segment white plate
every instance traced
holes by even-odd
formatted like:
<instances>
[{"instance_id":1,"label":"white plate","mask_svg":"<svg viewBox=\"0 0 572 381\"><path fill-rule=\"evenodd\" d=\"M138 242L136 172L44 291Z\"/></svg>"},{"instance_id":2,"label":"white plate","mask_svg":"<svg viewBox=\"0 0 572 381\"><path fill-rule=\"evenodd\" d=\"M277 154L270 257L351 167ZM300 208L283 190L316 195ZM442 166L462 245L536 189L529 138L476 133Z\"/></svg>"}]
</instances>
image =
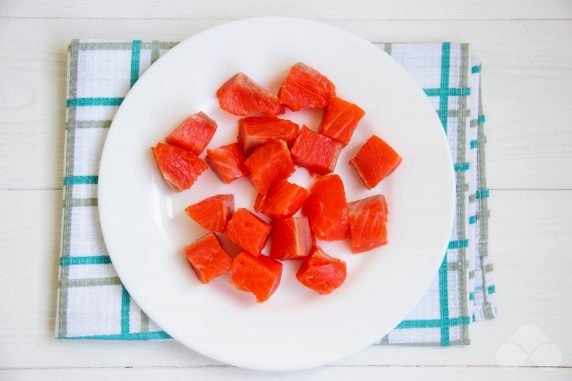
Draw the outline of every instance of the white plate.
<instances>
[{"instance_id":1,"label":"white plate","mask_svg":"<svg viewBox=\"0 0 572 381\"><path fill-rule=\"evenodd\" d=\"M172 337L194 350L220 361L242 367L272 370L298 369L322 365L364 349L392 329L417 302L434 276L446 250L453 219L455 189L451 158L439 119L423 92L395 61L371 43L337 28L308 20L281 18L258 18L233 22L207 30L180 43L145 72L119 108L108 135L101 160L99 186L99 212L105 241L114 266L126 288L139 306ZM235 72L242 71L275 93L289 67L299 61L305 62L325 74L336 84L338 95L359 104L366 112L349 145L340 156L336 170L343 178L349 202L380 192L387 196L389 211L388 246L360 255L350 255L348 242L320 243L327 252L348 262L348 276L344 285L330 295L321 296L300 285L294 276L298 262L285 262L281 286L267 303L256 304L252 295L235 290L225 275L206 285L200 284L185 261L182 248L204 234L203 230L185 215L183 208L210 195L233 192L237 207L252 207L255 191L246 178L229 185L222 184L211 170L204 173L190 190L177 194L169 190L156 167L150 149L188 115L203 110L218 122L218 129L209 147L216 147L236 141L237 118L218 109L214 94L218 87ZM387 141L403 156L403 162L396 172L375 189L368 192L347 162L373 132ZM319 111L283 115L317 128L320 116ZM299 168L292 179L309 187L310 176Z\"/></svg>"}]
</instances>

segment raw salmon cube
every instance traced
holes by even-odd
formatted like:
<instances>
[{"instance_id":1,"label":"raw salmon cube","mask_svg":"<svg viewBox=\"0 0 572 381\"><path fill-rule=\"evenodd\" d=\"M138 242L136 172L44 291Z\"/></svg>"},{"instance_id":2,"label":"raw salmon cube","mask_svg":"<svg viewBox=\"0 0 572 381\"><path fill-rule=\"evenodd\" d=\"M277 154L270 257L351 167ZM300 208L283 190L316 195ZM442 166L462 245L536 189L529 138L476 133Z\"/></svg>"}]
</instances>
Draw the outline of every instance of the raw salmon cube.
<instances>
[{"instance_id":1,"label":"raw salmon cube","mask_svg":"<svg viewBox=\"0 0 572 381\"><path fill-rule=\"evenodd\" d=\"M260 213L262 213L262 208L264 205L264 200L266 200L266 196L259 193L256 196L256 200L254 200L254 204L252 208L257 212Z\"/></svg>"},{"instance_id":2,"label":"raw salmon cube","mask_svg":"<svg viewBox=\"0 0 572 381\"><path fill-rule=\"evenodd\" d=\"M279 94L280 102L293 111L297 111L303 108L324 108L335 94L335 86L328 78L306 64L300 62L292 66L285 80L280 89Z\"/></svg>"},{"instance_id":3,"label":"raw salmon cube","mask_svg":"<svg viewBox=\"0 0 572 381\"><path fill-rule=\"evenodd\" d=\"M364 199L348 203L351 241L351 251L355 253L363 252L387 244L387 233L386 229L387 215L387 206L383 195L376 195Z\"/></svg>"},{"instance_id":4,"label":"raw salmon cube","mask_svg":"<svg viewBox=\"0 0 572 381\"><path fill-rule=\"evenodd\" d=\"M290 217L294 215L302 206L310 193L306 189L298 185L286 181L282 181L268 192L260 201L258 196L255 204L254 209L261 212L270 217L276 219Z\"/></svg>"},{"instance_id":5,"label":"raw salmon cube","mask_svg":"<svg viewBox=\"0 0 572 381\"><path fill-rule=\"evenodd\" d=\"M236 211L227 225L227 235L230 240L239 246L244 250L255 256L258 256L265 245L271 230L271 226L247 210L248 209L241 208Z\"/></svg>"},{"instance_id":6,"label":"raw salmon cube","mask_svg":"<svg viewBox=\"0 0 572 381\"><path fill-rule=\"evenodd\" d=\"M296 164L305 168L314 173L324 175L332 172L335 168L338 156L344 145L326 136L312 131L304 125L292 148L291 154Z\"/></svg>"},{"instance_id":7,"label":"raw salmon cube","mask_svg":"<svg viewBox=\"0 0 572 381\"><path fill-rule=\"evenodd\" d=\"M237 143L227 145L214 149L207 149L207 161L211 166L222 182L227 184L237 179L247 175L248 172L244 164L245 156Z\"/></svg>"},{"instance_id":8,"label":"raw salmon cube","mask_svg":"<svg viewBox=\"0 0 572 381\"><path fill-rule=\"evenodd\" d=\"M298 270L296 276L298 280L307 287L321 294L328 294L342 285L346 278L347 274L347 268L345 262L337 258L333 258L327 254L318 247L315 247L312 251L309 256L305 258Z\"/></svg>"},{"instance_id":9,"label":"raw salmon cube","mask_svg":"<svg viewBox=\"0 0 572 381\"><path fill-rule=\"evenodd\" d=\"M228 221L231 217L234 210L234 196L231 194L223 194L210 197L187 207L185 211L187 215L204 228L213 232L224 232Z\"/></svg>"},{"instance_id":10,"label":"raw salmon cube","mask_svg":"<svg viewBox=\"0 0 572 381\"><path fill-rule=\"evenodd\" d=\"M360 149L354 158L350 162L354 167L368 189L372 188L379 184L384 178L388 176L398 167L402 160L398 153L378 136L372 135Z\"/></svg>"},{"instance_id":11,"label":"raw salmon cube","mask_svg":"<svg viewBox=\"0 0 572 381\"><path fill-rule=\"evenodd\" d=\"M189 150L198 155L203 151L212 138L217 128L216 122L210 118L203 112L199 112L189 117L166 138L167 143L184 149Z\"/></svg>"},{"instance_id":12,"label":"raw salmon cube","mask_svg":"<svg viewBox=\"0 0 572 381\"><path fill-rule=\"evenodd\" d=\"M254 294L258 303L266 301L275 291L278 287L280 283L282 272L282 263L263 255L255 257L246 252L241 252L238 256L234 258L231 269L230 281L237 289Z\"/></svg>"},{"instance_id":13,"label":"raw salmon cube","mask_svg":"<svg viewBox=\"0 0 572 381\"><path fill-rule=\"evenodd\" d=\"M251 79L243 73L238 73L225 82L216 92L220 107L224 110L232 114L240 116L245 116L253 113L257 113L269 115L276 115L284 113L285 109L280 103L277 97Z\"/></svg>"},{"instance_id":14,"label":"raw salmon cube","mask_svg":"<svg viewBox=\"0 0 572 381\"><path fill-rule=\"evenodd\" d=\"M253 206L253 209L257 212L262 213L262 208L263 208L266 197L266 195L258 194L255 200L255 202Z\"/></svg>"},{"instance_id":15,"label":"raw salmon cube","mask_svg":"<svg viewBox=\"0 0 572 381\"><path fill-rule=\"evenodd\" d=\"M311 189L310 194L302 208L302 213L308 217L311 229L315 236L319 239L327 241L340 240L346 238L349 233L349 223L348 212L344 187L342 180L337 174L331 174L319 178L314 184Z\"/></svg>"},{"instance_id":16,"label":"raw salmon cube","mask_svg":"<svg viewBox=\"0 0 572 381\"><path fill-rule=\"evenodd\" d=\"M203 283L208 283L213 279L225 273L230 270L232 262L231 258L222 247L214 233L209 233L204 236L190 245L184 248L184 252L188 261L199 280Z\"/></svg>"},{"instance_id":17,"label":"raw salmon cube","mask_svg":"<svg viewBox=\"0 0 572 381\"><path fill-rule=\"evenodd\" d=\"M307 218L303 217L291 217L289 218L276 220L272 222L272 226L271 257L277 259L293 259L302 258L308 255L314 243L313 238Z\"/></svg>"},{"instance_id":18,"label":"raw salmon cube","mask_svg":"<svg viewBox=\"0 0 572 381\"><path fill-rule=\"evenodd\" d=\"M206 163L192 152L175 146L163 143L158 143L152 150L159 169L166 183L176 192L180 192L191 187L196 180L208 167Z\"/></svg>"},{"instance_id":19,"label":"raw salmon cube","mask_svg":"<svg viewBox=\"0 0 572 381\"><path fill-rule=\"evenodd\" d=\"M290 153L286 144L283 140L273 140L258 148L245 160L245 165L250 173L250 179L258 192L264 195L273 187L282 181L286 179L295 171Z\"/></svg>"},{"instance_id":20,"label":"raw salmon cube","mask_svg":"<svg viewBox=\"0 0 572 381\"><path fill-rule=\"evenodd\" d=\"M256 148L266 143L271 140L282 139L291 147L299 131L298 125L291 121L274 117L260 116L256 117L248 117L239 120L238 142L247 156Z\"/></svg>"},{"instance_id":21,"label":"raw salmon cube","mask_svg":"<svg viewBox=\"0 0 572 381\"><path fill-rule=\"evenodd\" d=\"M354 104L339 98L333 97L324 112L320 127L319 132L336 140L342 143L344 146L348 144L358 123L366 113L361 108Z\"/></svg>"}]
</instances>

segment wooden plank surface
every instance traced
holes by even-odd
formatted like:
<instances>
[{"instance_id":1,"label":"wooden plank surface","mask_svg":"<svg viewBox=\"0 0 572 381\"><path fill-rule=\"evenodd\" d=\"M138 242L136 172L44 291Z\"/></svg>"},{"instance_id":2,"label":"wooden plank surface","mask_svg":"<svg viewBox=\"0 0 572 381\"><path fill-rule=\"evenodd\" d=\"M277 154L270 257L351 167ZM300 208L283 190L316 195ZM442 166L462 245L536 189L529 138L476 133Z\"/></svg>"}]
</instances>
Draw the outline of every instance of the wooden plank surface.
<instances>
[{"instance_id":1,"label":"wooden plank surface","mask_svg":"<svg viewBox=\"0 0 572 381\"><path fill-rule=\"evenodd\" d=\"M374 346L336 364L340 366L358 365L369 366L406 365L411 366L495 366L499 364L497 353L522 326L533 326L545 334L561 355L561 360L552 356L537 358L524 364L552 366L557 365L572 367L572 332L569 322L572 311L572 258L568 249L572 244L572 191L493 191L490 198L493 215L491 223L491 250L495 263L499 315L497 319L472 325L472 344L466 347L432 348L390 347ZM57 341L52 338L54 321L58 254L59 250L60 190L30 190L26 191L0 191L0 214L3 218L0 232L0 288L3 292L3 305L11 307L0 310L0 368L115 367L183 366L188 367L220 365L216 362L195 353L174 342L139 342Z\"/></svg>"},{"instance_id":2,"label":"wooden plank surface","mask_svg":"<svg viewBox=\"0 0 572 381\"><path fill-rule=\"evenodd\" d=\"M352 2L337 0L276 1L179 0L74 1L52 0L34 1L6 0L0 1L0 231L0 285L4 308L0 308L0 380L120 379L124 380L233 379L295 380L398 379L437 379L572 380L572 330L568 321L572 313L572 257L569 253L572 242L572 102L572 2L568 0L529 1L389 0L367 0ZM423 348L375 346L342 361L317 370L282 374L252 372L228 367L184 348L175 342L104 342L58 341L53 339L59 246L66 44L73 38L142 39L181 40L197 32L232 19L265 15L297 16L321 19L374 41L467 41L483 63L484 96L488 125L488 164L492 212L490 242L495 265L499 316L493 321L471 325L472 345L461 348ZM525 367L503 367L507 358ZM513 340L528 353L515 352ZM545 342L538 345L538 331Z\"/></svg>"},{"instance_id":3,"label":"wooden plank surface","mask_svg":"<svg viewBox=\"0 0 572 381\"><path fill-rule=\"evenodd\" d=\"M572 130L569 126L572 115L571 89L572 85L572 21L338 21L331 22L373 41L439 41L446 40L471 41L473 52L483 61L484 69L485 111L488 119L488 156L489 182L491 189L572 189L572 171L561 170L572 166ZM0 189L52 189L61 187L64 115L66 46L70 39L80 37L102 38L179 40L225 20L119 20L5 19L0 22L0 50L4 53L0 65L0 145Z\"/></svg>"},{"instance_id":4,"label":"wooden plank surface","mask_svg":"<svg viewBox=\"0 0 572 381\"><path fill-rule=\"evenodd\" d=\"M4 380L19 381L29 380L56 381L78 379L85 381L117 380L128 381L154 380L159 379L166 381L171 380L211 380L215 379L239 381L273 381L294 380L298 381L345 380L388 380L417 381L422 379L446 381L473 381L501 379L505 381L563 381L572 379L572 369L537 368L533 369L505 369L487 368L469 369L462 367L351 367L342 368L338 367L328 367L306 371L279 373L257 372L232 368L207 368L188 368L166 369L162 368L112 369L64 369L14 370L0 371L0 379Z\"/></svg>"},{"instance_id":5,"label":"wooden plank surface","mask_svg":"<svg viewBox=\"0 0 572 381\"><path fill-rule=\"evenodd\" d=\"M173 0L159 2L152 0L101 1L81 0L70 1L60 0L29 1L13 0L3 0L0 10L0 17L35 17L96 18L177 18L201 18L207 16L211 18L237 18L259 16L293 16L326 19L379 20L404 19L410 20L443 19L552 19L572 18L572 4L567 0L524 1L514 0L507 1L489 0L474 1L468 0L441 0L437 2L422 0L364 0L356 1L334 0L272 0L248 0L238 1L216 0L203 0L190 2Z\"/></svg>"}]
</instances>

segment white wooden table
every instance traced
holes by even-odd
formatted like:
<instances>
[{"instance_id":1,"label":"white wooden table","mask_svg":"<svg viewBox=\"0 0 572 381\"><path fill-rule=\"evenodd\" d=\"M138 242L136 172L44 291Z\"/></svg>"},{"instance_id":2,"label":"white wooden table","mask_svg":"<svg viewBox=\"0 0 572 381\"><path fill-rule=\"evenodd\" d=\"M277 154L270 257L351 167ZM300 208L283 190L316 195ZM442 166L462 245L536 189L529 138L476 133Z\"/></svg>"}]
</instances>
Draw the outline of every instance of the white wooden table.
<instances>
[{"instance_id":1,"label":"white wooden table","mask_svg":"<svg viewBox=\"0 0 572 381\"><path fill-rule=\"evenodd\" d=\"M307 380L383 379L478 379L527 380L572 379L572 119L572 0L519 1L483 0L479 1L441 0L350 1L336 0L275 1L197 0L192 1L110 0L41 1L1 0L0 11L0 380L119 379L125 380L164 379L294 379ZM66 61L66 45L71 38L147 39L180 40L196 32L231 19L264 15L287 15L321 19L376 41L467 41L482 61L488 132L487 156L491 197L491 252L494 257L500 314L496 320L471 326L472 345L467 347L419 348L375 346L343 361L317 370L292 373L259 373L229 367L192 352L174 342L60 342L53 339L60 227ZM526 323L546 336L543 340L527 332L531 348L521 340L520 345L533 352L521 367L500 367L497 354ZM554 350L544 356L532 350L546 339Z\"/></svg>"}]
</instances>

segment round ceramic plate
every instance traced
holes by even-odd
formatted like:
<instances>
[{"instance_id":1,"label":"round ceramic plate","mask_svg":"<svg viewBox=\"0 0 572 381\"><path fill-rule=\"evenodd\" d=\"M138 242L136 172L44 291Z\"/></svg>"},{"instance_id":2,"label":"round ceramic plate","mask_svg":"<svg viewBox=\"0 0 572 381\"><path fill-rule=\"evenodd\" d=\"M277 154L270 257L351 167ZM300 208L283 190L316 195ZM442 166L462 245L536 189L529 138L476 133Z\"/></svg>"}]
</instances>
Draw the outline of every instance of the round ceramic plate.
<instances>
[{"instance_id":1,"label":"round ceramic plate","mask_svg":"<svg viewBox=\"0 0 572 381\"><path fill-rule=\"evenodd\" d=\"M455 192L452 164L445 135L435 112L423 92L403 69L378 47L343 30L313 21L282 18L259 18L231 22L200 33L179 44L147 70L130 92L117 112L105 144L100 169L99 192L99 212L105 241L114 266L129 293L150 318L175 339L192 349L220 361L242 367L273 370L301 369L325 364L365 348L390 331L417 302L434 276L445 252L452 224ZM212 170L206 171L188 191L176 194L168 188L156 166L150 148L163 139L187 116L202 109L218 122L218 129L208 148L236 142L237 118L220 110L214 94L219 86L239 70L276 93L290 66L300 61L310 65L326 75L335 83L338 95L357 104L366 111L349 146L342 151L335 169L345 183L348 202L379 193L386 195L389 210L388 245L359 255L351 255L348 242L319 243L326 252L347 262L348 276L343 286L329 295L321 296L297 282L295 272L299 262L285 262L281 285L266 303L256 304L253 295L235 290L225 274L206 285L200 284L185 259L182 248L207 233L184 214L184 208L206 197L222 193L234 193L236 207L252 208L256 193L248 178L240 179L229 185L221 183ZM394 147L404 159L399 168L373 190L367 190L348 162L371 134L377 134ZM318 128L321 111L287 113L283 117ZM298 168L291 180L309 188L312 179L304 169Z\"/></svg>"}]
</instances>

